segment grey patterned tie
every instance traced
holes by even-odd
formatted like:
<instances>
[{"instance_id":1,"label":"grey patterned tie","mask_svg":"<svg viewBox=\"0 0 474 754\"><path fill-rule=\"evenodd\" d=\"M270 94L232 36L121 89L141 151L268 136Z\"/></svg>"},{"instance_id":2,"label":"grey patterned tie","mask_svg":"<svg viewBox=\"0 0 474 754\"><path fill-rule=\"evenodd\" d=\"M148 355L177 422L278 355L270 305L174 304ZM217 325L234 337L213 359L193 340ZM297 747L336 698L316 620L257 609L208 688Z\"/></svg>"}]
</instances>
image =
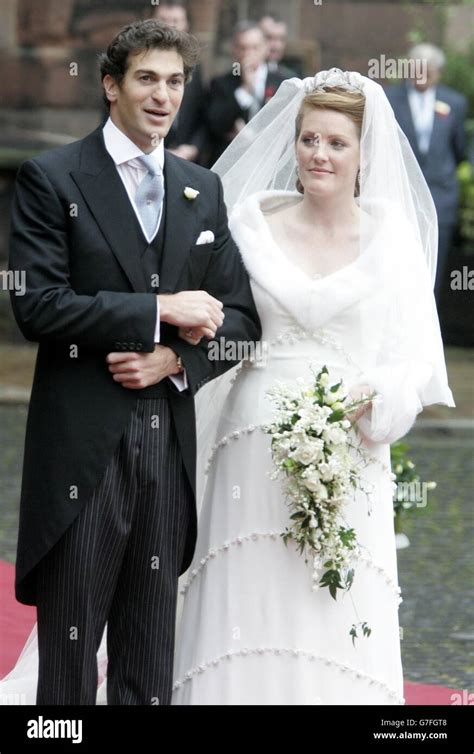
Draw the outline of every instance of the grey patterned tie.
<instances>
[{"instance_id":1,"label":"grey patterned tie","mask_svg":"<svg viewBox=\"0 0 474 754\"><path fill-rule=\"evenodd\" d=\"M158 229L158 221L164 193L164 187L163 174L160 166L157 160L148 155L144 155L137 158L148 171L138 186L135 197L135 202L149 240L153 239Z\"/></svg>"}]
</instances>

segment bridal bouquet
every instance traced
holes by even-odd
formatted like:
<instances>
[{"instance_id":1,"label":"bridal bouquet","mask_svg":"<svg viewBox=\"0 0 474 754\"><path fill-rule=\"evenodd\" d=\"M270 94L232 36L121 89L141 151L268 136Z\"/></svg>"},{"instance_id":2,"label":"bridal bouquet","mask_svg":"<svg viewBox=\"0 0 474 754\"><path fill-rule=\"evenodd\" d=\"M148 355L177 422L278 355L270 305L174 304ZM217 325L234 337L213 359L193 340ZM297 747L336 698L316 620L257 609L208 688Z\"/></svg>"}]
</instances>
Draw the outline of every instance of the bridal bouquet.
<instances>
[{"instance_id":1,"label":"bridal bouquet","mask_svg":"<svg viewBox=\"0 0 474 754\"><path fill-rule=\"evenodd\" d=\"M342 381L332 385L325 365L315 376L314 383L310 387L300 384L293 386L279 383L266 393L277 408L273 423L265 427L265 431L272 436L271 447L275 469L272 478L285 474L285 486L292 524L282 535L285 544L291 539L295 541L301 553L308 553L313 559L313 590L327 586L332 597L336 600L337 590L350 591L355 571L350 567L351 557L358 547L355 530L344 525L343 513L345 506L354 489L360 487L360 466L363 461L350 433L352 425L348 415L360 406L369 402L373 396L364 396L359 400L351 400L345 391ZM364 621L360 625L364 636L370 636L371 630ZM350 632L353 640L357 637L357 627L354 623Z\"/></svg>"}]
</instances>

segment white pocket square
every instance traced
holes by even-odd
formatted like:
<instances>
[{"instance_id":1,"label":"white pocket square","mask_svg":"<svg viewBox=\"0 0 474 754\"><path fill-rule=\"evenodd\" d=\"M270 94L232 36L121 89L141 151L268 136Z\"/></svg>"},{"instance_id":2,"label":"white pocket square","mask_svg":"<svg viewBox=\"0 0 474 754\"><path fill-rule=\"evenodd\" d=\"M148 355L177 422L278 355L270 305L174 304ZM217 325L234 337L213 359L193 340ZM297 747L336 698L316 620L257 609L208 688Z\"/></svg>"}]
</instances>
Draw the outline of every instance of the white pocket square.
<instances>
[{"instance_id":1,"label":"white pocket square","mask_svg":"<svg viewBox=\"0 0 474 754\"><path fill-rule=\"evenodd\" d=\"M200 245L208 243L212 243L215 239L214 233L210 230L206 230L201 232L196 242L196 245Z\"/></svg>"}]
</instances>

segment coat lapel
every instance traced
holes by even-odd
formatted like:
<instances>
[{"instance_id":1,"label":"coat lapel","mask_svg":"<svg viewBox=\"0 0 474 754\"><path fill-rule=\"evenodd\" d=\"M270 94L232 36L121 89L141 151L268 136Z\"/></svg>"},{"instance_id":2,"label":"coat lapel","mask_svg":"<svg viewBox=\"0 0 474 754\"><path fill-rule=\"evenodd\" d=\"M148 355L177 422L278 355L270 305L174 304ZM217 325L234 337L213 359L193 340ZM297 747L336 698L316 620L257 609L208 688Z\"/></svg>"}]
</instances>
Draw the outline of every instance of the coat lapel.
<instances>
[{"instance_id":1,"label":"coat lapel","mask_svg":"<svg viewBox=\"0 0 474 754\"><path fill-rule=\"evenodd\" d=\"M147 292L142 269L140 251L137 247L133 224L136 219L125 188L118 173L114 162L106 150L101 126L84 141L81 157L80 169L71 173L72 177L82 194L90 210L116 258L130 282L135 292Z\"/></svg>"},{"instance_id":2,"label":"coat lapel","mask_svg":"<svg viewBox=\"0 0 474 754\"><path fill-rule=\"evenodd\" d=\"M433 125L431 133L429 147L427 155L427 159L431 156L431 152L435 149L436 142L437 142L440 135L445 127L445 122L446 118L437 113L435 109L433 121ZM435 107L436 109L436 102L442 98L442 91L441 93L437 87L435 97Z\"/></svg>"},{"instance_id":3,"label":"coat lapel","mask_svg":"<svg viewBox=\"0 0 474 754\"><path fill-rule=\"evenodd\" d=\"M165 182L165 232L161 264L160 287L161 293L174 292L192 245L197 239L197 232L199 213L199 207L204 198L202 192L193 200L185 198L184 191L187 186L201 190L195 178L188 175L186 169L186 164L169 152L165 150L164 176Z\"/></svg>"},{"instance_id":4,"label":"coat lapel","mask_svg":"<svg viewBox=\"0 0 474 754\"><path fill-rule=\"evenodd\" d=\"M405 84L401 90L399 117L403 124L400 124L411 145L416 157L419 163L422 159L422 156L419 150L418 141L415 128L410 106L409 104L407 87Z\"/></svg>"},{"instance_id":5,"label":"coat lapel","mask_svg":"<svg viewBox=\"0 0 474 754\"><path fill-rule=\"evenodd\" d=\"M266 80L265 84L264 95L262 106L268 102L276 93L281 83L282 83L280 74L275 71L268 71Z\"/></svg>"},{"instance_id":6,"label":"coat lapel","mask_svg":"<svg viewBox=\"0 0 474 754\"><path fill-rule=\"evenodd\" d=\"M114 162L106 150L101 126L84 140L79 169L70 173L82 194L90 210L116 258L136 292L147 292L142 267L140 251L137 247L134 227L136 216ZM189 178L180 160L165 150L164 176L165 180L165 233L162 256L160 286L161 292L174 292L196 233L200 195L194 200L188 200L183 194L187 184L199 189L195 179Z\"/></svg>"}]
</instances>

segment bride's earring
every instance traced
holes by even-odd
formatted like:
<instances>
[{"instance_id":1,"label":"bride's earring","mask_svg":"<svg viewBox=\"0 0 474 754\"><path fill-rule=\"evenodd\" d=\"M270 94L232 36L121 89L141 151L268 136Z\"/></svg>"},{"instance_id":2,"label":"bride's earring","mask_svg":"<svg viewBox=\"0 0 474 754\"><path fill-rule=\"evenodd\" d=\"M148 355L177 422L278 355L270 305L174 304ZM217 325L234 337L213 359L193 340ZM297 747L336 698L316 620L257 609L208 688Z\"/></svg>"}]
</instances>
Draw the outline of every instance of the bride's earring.
<instances>
[{"instance_id":1,"label":"bride's earring","mask_svg":"<svg viewBox=\"0 0 474 754\"><path fill-rule=\"evenodd\" d=\"M304 194L304 188L301 182L299 175L299 168L297 164L296 169L296 171L295 169L297 179L296 184L296 188L299 193Z\"/></svg>"},{"instance_id":2,"label":"bride's earring","mask_svg":"<svg viewBox=\"0 0 474 754\"><path fill-rule=\"evenodd\" d=\"M356 176L355 187L355 195L356 197L360 196L360 169L359 169Z\"/></svg>"}]
</instances>

